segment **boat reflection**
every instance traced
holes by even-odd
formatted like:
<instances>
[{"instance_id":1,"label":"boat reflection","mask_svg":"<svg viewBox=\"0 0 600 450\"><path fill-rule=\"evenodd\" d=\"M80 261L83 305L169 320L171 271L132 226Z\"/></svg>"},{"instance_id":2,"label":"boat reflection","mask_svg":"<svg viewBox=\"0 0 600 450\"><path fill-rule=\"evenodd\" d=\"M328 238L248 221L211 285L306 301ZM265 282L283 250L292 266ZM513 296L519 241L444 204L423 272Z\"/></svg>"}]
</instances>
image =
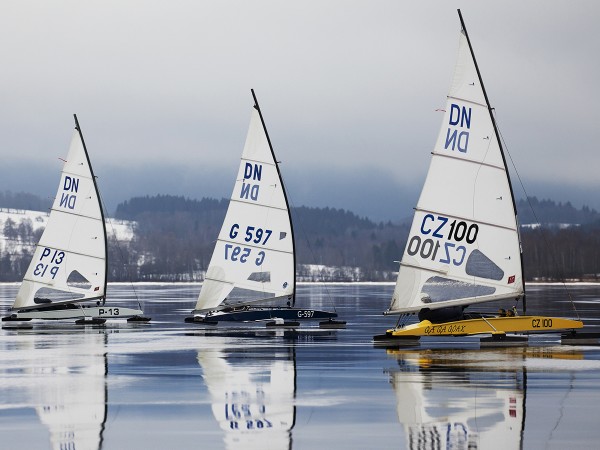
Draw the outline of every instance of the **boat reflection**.
<instances>
[{"instance_id":1,"label":"boat reflection","mask_svg":"<svg viewBox=\"0 0 600 450\"><path fill-rule=\"evenodd\" d=\"M584 357L580 351L553 347L518 347L493 349L388 349L387 354L398 361L398 370L389 370L390 380L396 396L398 420L404 425L408 449L522 449L525 429L528 367L532 366L542 370L556 370L558 360L583 361ZM539 364L545 361L551 364Z\"/></svg>"},{"instance_id":2,"label":"boat reflection","mask_svg":"<svg viewBox=\"0 0 600 450\"><path fill-rule=\"evenodd\" d=\"M83 332L60 334L28 333L25 340L18 343L12 351L18 353L18 373L14 380L14 388L21 389L24 402L34 408L41 422L49 429L51 448L58 450L75 450L98 449L102 448L103 436L107 414L107 360L106 343L107 337L103 330L91 329Z\"/></svg>"},{"instance_id":3,"label":"boat reflection","mask_svg":"<svg viewBox=\"0 0 600 450\"><path fill-rule=\"evenodd\" d=\"M295 424L296 412L295 400L296 392L296 367L294 346L271 346L231 345L231 338L212 336L210 348L199 350L197 356L211 400L213 414L224 434L225 449L292 449L292 430Z\"/></svg>"},{"instance_id":4,"label":"boat reflection","mask_svg":"<svg viewBox=\"0 0 600 450\"><path fill-rule=\"evenodd\" d=\"M396 394L398 419L404 426L407 444L405 448L422 449L516 449L521 448L525 419L525 402L527 375L522 356L514 353L513 349L495 351L457 350L396 350L387 352L398 360L399 370L390 371L390 381ZM522 363L516 364L520 357Z\"/></svg>"}]
</instances>

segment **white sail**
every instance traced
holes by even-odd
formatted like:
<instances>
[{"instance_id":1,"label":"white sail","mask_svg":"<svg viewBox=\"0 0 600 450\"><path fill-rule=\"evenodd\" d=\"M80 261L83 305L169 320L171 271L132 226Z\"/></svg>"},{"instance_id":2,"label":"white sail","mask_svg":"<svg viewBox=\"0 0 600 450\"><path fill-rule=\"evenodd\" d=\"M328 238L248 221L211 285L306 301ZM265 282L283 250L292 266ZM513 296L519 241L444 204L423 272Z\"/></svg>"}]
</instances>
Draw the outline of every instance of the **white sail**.
<instances>
[{"instance_id":1,"label":"white sail","mask_svg":"<svg viewBox=\"0 0 600 450\"><path fill-rule=\"evenodd\" d=\"M56 359L48 363L48 368L38 375L44 381L35 385L32 401L35 402L37 414L50 433L51 448L55 450L71 449L84 450L96 450L102 447L103 435L107 414L107 360L105 344L106 334L85 334L78 335L70 345L55 349L51 349L55 354Z\"/></svg>"},{"instance_id":2,"label":"white sail","mask_svg":"<svg viewBox=\"0 0 600 450\"><path fill-rule=\"evenodd\" d=\"M98 298L105 296L106 249L105 226L93 174L81 135L75 128L57 192L46 227L38 243L27 271L13 305L13 309L47 306L51 300L52 304Z\"/></svg>"},{"instance_id":3,"label":"white sail","mask_svg":"<svg viewBox=\"0 0 600 450\"><path fill-rule=\"evenodd\" d=\"M97 329L89 329L83 332L50 333L30 333L25 336L14 334L9 340L4 335L0 347L0 378L0 395L2 402L3 425L9 426L9 417L20 417L12 423L17 424L13 432L23 437L23 442L18 439L8 440L3 434L1 448L50 448L56 450L97 450L102 448L103 436L107 415L107 335ZM34 411L47 430L46 434L34 425L37 421L26 411ZM49 438L49 444L41 444Z\"/></svg>"},{"instance_id":4,"label":"white sail","mask_svg":"<svg viewBox=\"0 0 600 450\"><path fill-rule=\"evenodd\" d=\"M258 300L293 296L295 281L295 269L292 228L285 194L278 168L259 111L254 107L236 181L224 222L222 226L196 306L195 311L205 311L217 308L228 296L235 287L256 293ZM227 304L234 304L230 298Z\"/></svg>"},{"instance_id":5,"label":"white sail","mask_svg":"<svg viewBox=\"0 0 600 450\"><path fill-rule=\"evenodd\" d=\"M198 351L198 360L203 372L203 377L210 394L213 414L224 434L225 449L291 449L291 431L295 424L295 397L296 377L292 349L287 349L269 356L270 361L266 362L263 358L260 364L234 353L230 355L220 348Z\"/></svg>"},{"instance_id":6,"label":"white sail","mask_svg":"<svg viewBox=\"0 0 600 450\"><path fill-rule=\"evenodd\" d=\"M519 233L510 184L502 152L486 98L465 33L461 30L458 58L442 124L424 186L418 202L406 247L403 255L391 305L387 313L400 313L415 312L425 308L433 309L457 305L464 305L506 298L516 298L523 294Z\"/></svg>"}]
</instances>

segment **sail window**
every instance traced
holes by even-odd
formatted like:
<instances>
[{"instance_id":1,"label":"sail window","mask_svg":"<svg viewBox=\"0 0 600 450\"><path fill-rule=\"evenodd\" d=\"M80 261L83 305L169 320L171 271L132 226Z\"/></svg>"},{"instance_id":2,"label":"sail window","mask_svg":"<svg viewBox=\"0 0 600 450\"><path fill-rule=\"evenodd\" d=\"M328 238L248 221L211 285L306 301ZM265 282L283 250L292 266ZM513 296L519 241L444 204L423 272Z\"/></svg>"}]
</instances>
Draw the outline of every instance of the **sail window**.
<instances>
[{"instance_id":1,"label":"sail window","mask_svg":"<svg viewBox=\"0 0 600 450\"><path fill-rule=\"evenodd\" d=\"M43 305L44 304L48 304L54 302L59 302L70 301L80 299L85 295L57 289L43 287L36 292L34 296L34 303Z\"/></svg>"},{"instance_id":2,"label":"sail window","mask_svg":"<svg viewBox=\"0 0 600 450\"><path fill-rule=\"evenodd\" d=\"M431 303L455 300L459 299L492 295L497 290L493 287L487 286L459 281L442 277L435 276L429 278L422 286L421 298L424 303Z\"/></svg>"},{"instance_id":3,"label":"sail window","mask_svg":"<svg viewBox=\"0 0 600 450\"><path fill-rule=\"evenodd\" d=\"M495 263L479 250L475 249L471 253L468 258L466 265L466 273L469 275L481 278L496 280L502 280L504 277L504 271L499 267Z\"/></svg>"},{"instance_id":4,"label":"sail window","mask_svg":"<svg viewBox=\"0 0 600 450\"><path fill-rule=\"evenodd\" d=\"M67 286L74 287L82 289L90 289L92 286L90 282L80 273L74 269L69 275L67 279Z\"/></svg>"},{"instance_id":5,"label":"sail window","mask_svg":"<svg viewBox=\"0 0 600 450\"><path fill-rule=\"evenodd\" d=\"M248 278L249 281L262 282L262 283L269 282L271 281L270 274L270 272L266 271L262 272L252 272Z\"/></svg>"}]
</instances>

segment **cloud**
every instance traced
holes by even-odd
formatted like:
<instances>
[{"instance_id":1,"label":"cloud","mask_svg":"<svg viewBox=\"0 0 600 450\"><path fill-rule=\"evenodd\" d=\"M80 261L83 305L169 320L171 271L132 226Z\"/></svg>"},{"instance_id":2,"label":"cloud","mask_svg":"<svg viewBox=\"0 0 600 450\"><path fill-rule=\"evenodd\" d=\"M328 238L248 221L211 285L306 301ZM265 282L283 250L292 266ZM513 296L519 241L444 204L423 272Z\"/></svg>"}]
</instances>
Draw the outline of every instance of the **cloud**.
<instances>
[{"instance_id":1,"label":"cloud","mask_svg":"<svg viewBox=\"0 0 600 450\"><path fill-rule=\"evenodd\" d=\"M356 176L364 167L386 174L395 190L406 185L418 193L424 178L442 117L434 109L444 106L457 50L459 22L454 6L445 1L419 2L309 1L293 4L271 1L82 2L62 0L47 3L42 0L4 4L0 21L2 81L0 156L3 163L27 172L31 164L45 165L66 153L73 124L71 114L77 112L94 166L126 168L132 176L103 189L152 193L167 185L184 192L193 168L208 181L203 172L235 171L246 133L252 101L249 89L255 87L276 152L288 170L330 173L322 179L341 182L339 204L353 206L360 196L351 194L353 183L339 178ZM546 9L543 3L510 1L495 5L466 1L461 5L485 83L509 149L523 178L539 184L551 179L555 183L596 189L597 133L598 99L600 29L596 25L600 4L590 1L578 3L577 9L563 0ZM193 185L209 192L220 191L219 184L211 185ZM16 190L4 180L0 188ZM361 182L365 186L376 181L365 177ZM203 197L190 188L186 195ZM34 191L38 178L28 184Z\"/></svg>"}]
</instances>

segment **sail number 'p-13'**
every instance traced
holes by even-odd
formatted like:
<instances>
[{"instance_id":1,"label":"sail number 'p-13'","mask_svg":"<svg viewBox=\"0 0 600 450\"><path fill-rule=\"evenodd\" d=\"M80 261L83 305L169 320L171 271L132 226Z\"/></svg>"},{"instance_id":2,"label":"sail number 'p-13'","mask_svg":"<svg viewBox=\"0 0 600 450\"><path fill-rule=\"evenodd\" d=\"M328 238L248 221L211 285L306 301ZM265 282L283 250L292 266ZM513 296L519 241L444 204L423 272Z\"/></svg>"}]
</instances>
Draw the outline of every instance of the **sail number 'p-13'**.
<instances>
[{"instance_id":1,"label":"sail number 'p-13'","mask_svg":"<svg viewBox=\"0 0 600 450\"><path fill-rule=\"evenodd\" d=\"M53 253L51 248L45 247L40 256L39 261L40 261L35 267L33 274L34 276L42 278L48 273L54 279L58 272L60 264L64 261L65 253L62 251L56 250L55 249ZM43 261L50 256L50 262ZM51 269L48 272L48 268L52 265Z\"/></svg>"}]
</instances>

